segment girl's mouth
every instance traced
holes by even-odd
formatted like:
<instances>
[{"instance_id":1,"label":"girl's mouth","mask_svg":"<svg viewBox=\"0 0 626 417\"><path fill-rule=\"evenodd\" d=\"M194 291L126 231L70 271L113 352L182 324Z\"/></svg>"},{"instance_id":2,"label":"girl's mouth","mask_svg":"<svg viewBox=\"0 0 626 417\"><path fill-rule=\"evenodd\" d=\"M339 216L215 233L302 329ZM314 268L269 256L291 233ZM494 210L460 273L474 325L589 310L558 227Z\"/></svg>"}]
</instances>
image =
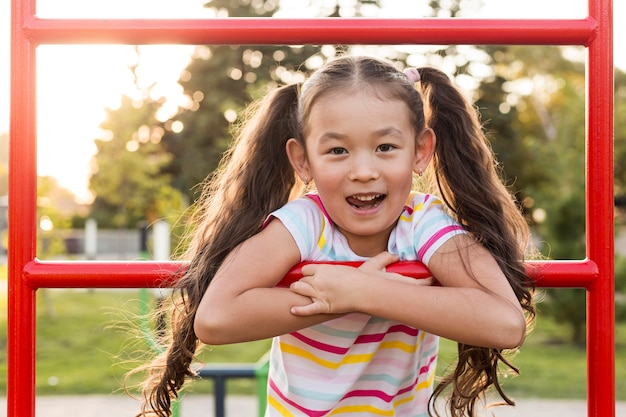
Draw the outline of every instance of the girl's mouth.
<instances>
[{"instance_id":1,"label":"girl's mouth","mask_svg":"<svg viewBox=\"0 0 626 417\"><path fill-rule=\"evenodd\" d=\"M353 195L346 198L347 202L352 206L358 209L369 209L373 208L377 206L384 200L385 196L384 194L370 194L366 195Z\"/></svg>"}]
</instances>

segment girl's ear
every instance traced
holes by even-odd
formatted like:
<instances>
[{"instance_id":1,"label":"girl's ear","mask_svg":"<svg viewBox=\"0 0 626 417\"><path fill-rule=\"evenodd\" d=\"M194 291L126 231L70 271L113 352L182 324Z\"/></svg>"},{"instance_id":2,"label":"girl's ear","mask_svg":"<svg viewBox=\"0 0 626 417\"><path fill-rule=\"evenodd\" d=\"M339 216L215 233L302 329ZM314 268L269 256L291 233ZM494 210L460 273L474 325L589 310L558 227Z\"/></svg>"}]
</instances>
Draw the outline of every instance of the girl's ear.
<instances>
[{"instance_id":1,"label":"girl's ear","mask_svg":"<svg viewBox=\"0 0 626 417\"><path fill-rule=\"evenodd\" d=\"M290 162L297 174L303 182L307 183L313 178L310 169L306 156L306 151L303 145L296 138L290 138L286 144L286 151Z\"/></svg>"},{"instance_id":2,"label":"girl's ear","mask_svg":"<svg viewBox=\"0 0 626 417\"><path fill-rule=\"evenodd\" d=\"M415 161L414 172L420 175L426 170L435 152L436 138L434 131L430 128L425 128L420 134L417 140L416 156Z\"/></svg>"}]
</instances>

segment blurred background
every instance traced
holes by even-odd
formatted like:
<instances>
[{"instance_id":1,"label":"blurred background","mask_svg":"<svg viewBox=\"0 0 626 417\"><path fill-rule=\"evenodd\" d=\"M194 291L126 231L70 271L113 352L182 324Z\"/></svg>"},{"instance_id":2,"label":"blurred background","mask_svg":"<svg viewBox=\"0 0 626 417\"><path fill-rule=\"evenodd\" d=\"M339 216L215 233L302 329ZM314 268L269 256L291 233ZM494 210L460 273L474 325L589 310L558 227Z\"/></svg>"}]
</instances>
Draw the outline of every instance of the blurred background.
<instances>
[{"instance_id":1,"label":"blurred background","mask_svg":"<svg viewBox=\"0 0 626 417\"><path fill-rule=\"evenodd\" d=\"M533 229L536 245L544 257L552 259L581 259L585 257L584 190L585 89L585 50L581 47L531 46L324 45L320 46L120 45L42 45L37 51L38 219L38 258L43 259L119 259L174 258L185 247L184 232L190 207L199 194L202 181L211 174L231 139L231 127L237 123L246 104L278 85L300 81L328 59L346 51L380 56L397 62L399 67L432 65L447 71L475 102L507 180ZM46 18L80 18L291 17L377 17L586 18L587 0L460 0L407 2L398 0L211 0L111 0L104 2L77 0L38 0L38 16ZM126 363L137 363L136 351L146 351L145 345L128 342L127 326L134 327L135 314L143 309L139 294L93 291L87 295L70 291L41 290L40 294L42 327L38 351L38 390L42 393L109 392L117 388ZM519 354L520 367L537 379L520 377L511 386L523 396L584 398L585 291L581 290L541 290L540 319L527 351ZM624 212L626 201L626 41L626 2L614 3L615 117L615 144L617 343L626 347L626 230ZM6 227L10 78L10 2L2 2L0 9L0 231L2 235L1 274L6 289ZM62 355L78 358L84 346L105 344L100 366L92 353L85 361L96 368L92 384L72 375L85 365L63 366L51 358ZM266 347L265 343L225 351L236 361L258 358ZM67 331L65 317L84 317L83 330ZM93 328L106 329L106 340L87 340ZM626 380L618 374L618 399L626 400ZM618 369L626 370L624 349L618 349ZM208 361L225 359L214 352ZM96 310L89 322L85 310ZM113 360L119 354L125 361Z\"/></svg>"}]
</instances>

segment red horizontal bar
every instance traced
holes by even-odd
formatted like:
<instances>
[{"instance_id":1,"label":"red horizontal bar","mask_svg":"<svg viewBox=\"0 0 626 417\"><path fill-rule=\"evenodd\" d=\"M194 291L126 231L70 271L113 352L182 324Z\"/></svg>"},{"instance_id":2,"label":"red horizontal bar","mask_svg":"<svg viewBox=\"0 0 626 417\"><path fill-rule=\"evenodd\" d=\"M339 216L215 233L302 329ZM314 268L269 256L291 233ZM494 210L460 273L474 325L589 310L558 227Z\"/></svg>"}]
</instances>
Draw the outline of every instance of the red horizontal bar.
<instances>
[{"instance_id":1,"label":"red horizontal bar","mask_svg":"<svg viewBox=\"0 0 626 417\"><path fill-rule=\"evenodd\" d=\"M426 278L431 276L430 272L425 265L419 262L397 262L390 265L385 269L389 272L400 274L409 277L419 279ZM277 286L287 287L292 283L302 278L302 267L312 262L302 262L293 267L285 277L280 282ZM349 266L356 267L360 266L363 262L339 262L339 264Z\"/></svg>"},{"instance_id":2,"label":"red horizontal bar","mask_svg":"<svg viewBox=\"0 0 626 417\"><path fill-rule=\"evenodd\" d=\"M82 261L42 262L35 260L27 264L22 272L26 285L34 289L41 288L146 288L172 285L176 279L176 273L184 268L186 264L179 262L130 261ZM592 261L584 260L582 261L535 261L527 263L529 274L535 279L537 287L587 288L593 284L598 275L597 266ZM429 276L429 272L423 264L416 262L399 262L388 266L388 271L416 278L424 278ZM306 263L302 263L295 266L281 282L279 286L287 286L301 277L301 267ZM342 265L359 266L359 262L347 262Z\"/></svg>"},{"instance_id":3,"label":"red horizontal bar","mask_svg":"<svg viewBox=\"0 0 626 417\"><path fill-rule=\"evenodd\" d=\"M184 268L184 264L179 262L127 261L64 261L54 262L34 260L28 263L23 269L23 277L27 285L34 289L41 288L147 288L171 285L175 281L177 272Z\"/></svg>"},{"instance_id":4,"label":"red horizontal bar","mask_svg":"<svg viewBox=\"0 0 626 417\"><path fill-rule=\"evenodd\" d=\"M259 18L173 19L42 19L32 16L25 21L24 29L26 37L39 44L96 44L109 43L132 44L259 44L274 45L327 44L371 44L375 45L424 44L508 44L531 45L589 45L597 29L597 22L590 17L583 19L546 19L542 20L437 18L410 19L330 18L301 19Z\"/></svg>"}]
</instances>

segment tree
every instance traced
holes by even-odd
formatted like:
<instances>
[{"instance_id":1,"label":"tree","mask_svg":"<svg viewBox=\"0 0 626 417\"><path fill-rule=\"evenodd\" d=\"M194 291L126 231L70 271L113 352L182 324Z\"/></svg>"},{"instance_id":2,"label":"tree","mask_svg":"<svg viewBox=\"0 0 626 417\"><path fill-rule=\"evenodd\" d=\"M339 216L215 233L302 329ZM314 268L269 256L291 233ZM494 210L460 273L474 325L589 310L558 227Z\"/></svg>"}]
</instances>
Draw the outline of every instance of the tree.
<instances>
[{"instance_id":1,"label":"tree","mask_svg":"<svg viewBox=\"0 0 626 417\"><path fill-rule=\"evenodd\" d=\"M482 80L475 93L477 97L474 103L480 113L485 131L500 165L503 180L511 189L528 218L532 221L531 212L533 204L532 189L549 181L549 174L540 168L541 158L536 149L545 149L546 135L533 104L511 85L511 81L520 78L521 74L509 70L514 67L511 63L517 59L518 53L509 46L484 47L484 51L492 58L492 64L495 69L493 74Z\"/></svg>"},{"instance_id":2,"label":"tree","mask_svg":"<svg viewBox=\"0 0 626 417\"><path fill-rule=\"evenodd\" d=\"M250 102L264 95L270 89L278 85L304 80L304 74L315 66L315 60L306 60L314 54L322 61L336 52L332 47L322 48L314 46L236 46L210 45L199 46L179 82L190 100L190 104L164 124L165 133L163 139L164 148L175 156L163 170L174 177L174 185L192 200L200 190L196 187L216 169L223 153L231 143L234 127L241 122L242 112ZM278 3L271 1L245 1L215 0L206 4L221 16L240 17L270 17L278 10ZM172 129L174 122L179 129ZM332 8L331 13L335 13L337 8Z\"/></svg>"},{"instance_id":3,"label":"tree","mask_svg":"<svg viewBox=\"0 0 626 417\"><path fill-rule=\"evenodd\" d=\"M78 206L75 202L75 197L70 191L59 186L57 180L53 177L47 176L37 177L37 198L38 234L37 255L39 259L50 259L67 253L64 239L58 230L69 229L71 222L71 216L75 214L78 210Z\"/></svg>"},{"instance_id":4,"label":"tree","mask_svg":"<svg viewBox=\"0 0 626 417\"><path fill-rule=\"evenodd\" d=\"M140 100L136 101L127 96L123 96L120 108L115 110L107 109L107 118L102 124L103 136L95 141L98 150L94 160L94 171L90 178L90 188L95 195L91 215L103 227L135 227L138 221L152 222L160 218L167 217L183 209L184 205L183 195L172 187L170 175L162 172L162 168L171 161L172 155L164 151L160 143L164 130L158 125L155 116L162 103L161 100L151 100L147 94Z\"/></svg>"},{"instance_id":5,"label":"tree","mask_svg":"<svg viewBox=\"0 0 626 417\"><path fill-rule=\"evenodd\" d=\"M583 259L586 253L585 246L585 155L584 70L583 65L564 60L561 67L551 70L549 81L556 84L555 91L545 105L545 110L554 124L554 138L548 142L544 161L546 170L550 175L550 182L537 192L535 200L547 212L546 221L539 225L538 230L549 245L544 252L547 256L557 259ZM544 313L550 314L559 322L567 323L572 330L572 341L578 344L585 345L585 291L569 289L548 290L549 301L544 308Z\"/></svg>"},{"instance_id":6,"label":"tree","mask_svg":"<svg viewBox=\"0 0 626 417\"><path fill-rule=\"evenodd\" d=\"M585 128L584 123L584 68L582 63L569 60L553 47L536 47L530 48L511 46L487 48L493 58L496 71L493 77L485 79L478 90L481 98L477 102L490 131L494 149L503 165L507 178L514 180L513 185L533 224L537 237L544 243L540 248L545 256L554 259L582 259L585 255L585 220L584 147ZM542 307L542 312L571 327L573 342L585 343L585 291L569 289L547 290L548 300Z\"/></svg>"}]
</instances>

